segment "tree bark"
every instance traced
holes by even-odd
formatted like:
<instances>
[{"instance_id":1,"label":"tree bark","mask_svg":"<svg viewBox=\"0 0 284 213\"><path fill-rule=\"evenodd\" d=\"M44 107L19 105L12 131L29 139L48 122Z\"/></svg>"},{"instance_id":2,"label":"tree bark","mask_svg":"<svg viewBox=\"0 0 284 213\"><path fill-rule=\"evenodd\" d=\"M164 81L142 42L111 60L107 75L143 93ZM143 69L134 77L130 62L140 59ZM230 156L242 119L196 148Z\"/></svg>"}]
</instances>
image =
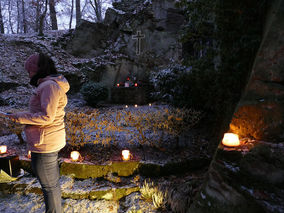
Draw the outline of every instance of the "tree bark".
<instances>
[{"instance_id":1,"label":"tree bark","mask_svg":"<svg viewBox=\"0 0 284 213\"><path fill-rule=\"evenodd\" d=\"M49 0L50 17L51 20L52 30L58 30L57 20L55 6L55 1L53 0Z\"/></svg>"},{"instance_id":2,"label":"tree bark","mask_svg":"<svg viewBox=\"0 0 284 213\"><path fill-rule=\"evenodd\" d=\"M0 33L3 34L4 34L4 25L2 13L2 9L1 0L0 1Z\"/></svg>"},{"instance_id":3,"label":"tree bark","mask_svg":"<svg viewBox=\"0 0 284 213\"><path fill-rule=\"evenodd\" d=\"M76 0L76 26L78 26L81 19L81 13L80 0Z\"/></svg>"},{"instance_id":4,"label":"tree bark","mask_svg":"<svg viewBox=\"0 0 284 213\"><path fill-rule=\"evenodd\" d=\"M69 29L71 29L72 25L73 16L74 4L74 0L72 0L71 9L70 20L69 25Z\"/></svg>"}]
</instances>

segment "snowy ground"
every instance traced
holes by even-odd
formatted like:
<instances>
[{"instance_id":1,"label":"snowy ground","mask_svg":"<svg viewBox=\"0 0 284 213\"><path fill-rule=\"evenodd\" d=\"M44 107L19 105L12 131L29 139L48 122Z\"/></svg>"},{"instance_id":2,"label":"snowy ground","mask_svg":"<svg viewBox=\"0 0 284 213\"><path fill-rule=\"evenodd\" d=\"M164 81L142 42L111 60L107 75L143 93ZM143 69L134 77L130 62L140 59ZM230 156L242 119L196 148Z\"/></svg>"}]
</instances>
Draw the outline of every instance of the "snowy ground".
<instances>
[{"instance_id":1,"label":"snowy ground","mask_svg":"<svg viewBox=\"0 0 284 213\"><path fill-rule=\"evenodd\" d=\"M42 196L31 193L27 195L20 195L16 194L12 195L0 195L0 212L3 213L45 213L45 207ZM101 200L97 201L93 201L86 199L79 200L67 199L63 199L62 202L64 213L117 213L119 206L117 202L113 201L107 201Z\"/></svg>"}]
</instances>

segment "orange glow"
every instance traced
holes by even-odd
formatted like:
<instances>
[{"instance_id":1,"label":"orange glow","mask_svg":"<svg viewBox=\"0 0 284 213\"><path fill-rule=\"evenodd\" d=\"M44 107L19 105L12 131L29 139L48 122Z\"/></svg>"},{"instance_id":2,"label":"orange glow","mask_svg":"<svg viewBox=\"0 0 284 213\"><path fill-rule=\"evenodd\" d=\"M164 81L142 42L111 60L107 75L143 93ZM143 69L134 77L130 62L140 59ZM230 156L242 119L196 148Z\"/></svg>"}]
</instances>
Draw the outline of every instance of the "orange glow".
<instances>
[{"instance_id":1,"label":"orange glow","mask_svg":"<svg viewBox=\"0 0 284 213\"><path fill-rule=\"evenodd\" d=\"M128 150L122 150L122 159L125 160L125 161L130 159L130 151Z\"/></svg>"},{"instance_id":2,"label":"orange glow","mask_svg":"<svg viewBox=\"0 0 284 213\"><path fill-rule=\"evenodd\" d=\"M133 85L136 87L139 85L136 83Z\"/></svg>"},{"instance_id":3,"label":"orange glow","mask_svg":"<svg viewBox=\"0 0 284 213\"><path fill-rule=\"evenodd\" d=\"M1 145L0 148L0 154L3 154L7 152L7 146L5 145Z\"/></svg>"},{"instance_id":4,"label":"orange glow","mask_svg":"<svg viewBox=\"0 0 284 213\"><path fill-rule=\"evenodd\" d=\"M222 141L222 144L226 146L232 147L239 146L240 144L239 138L237 134L231 133L225 133Z\"/></svg>"},{"instance_id":5,"label":"orange glow","mask_svg":"<svg viewBox=\"0 0 284 213\"><path fill-rule=\"evenodd\" d=\"M152 106L151 102L150 104L149 102L149 106Z\"/></svg>"},{"instance_id":6,"label":"orange glow","mask_svg":"<svg viewBox=\"0 0 284 213\"><path fill-rule=\"evenodd\" d=\"M28 157L30 160L31 156L31 151L29 149L28 153Z\"/></svg>"},{"instance_id":7,"label":"orange glow","mask_svg":"<svg viewBox=\"0 0 284 213\"><path fill-rule=\"evenodd\" d=\"M80 157L80 153L77 151L72 151L70 155L73 162L74 161L78 161L79 157Z\"/></svg>"},{"instance_id":8,"label":"orange glow","mask_svg":"<svg viewBox=\"0 0 284 213\"><path fill-rule=\"evenodd\" d=\"M118 87L121 85L118 83L117 86Z\"/></svg>"}]
</instances>

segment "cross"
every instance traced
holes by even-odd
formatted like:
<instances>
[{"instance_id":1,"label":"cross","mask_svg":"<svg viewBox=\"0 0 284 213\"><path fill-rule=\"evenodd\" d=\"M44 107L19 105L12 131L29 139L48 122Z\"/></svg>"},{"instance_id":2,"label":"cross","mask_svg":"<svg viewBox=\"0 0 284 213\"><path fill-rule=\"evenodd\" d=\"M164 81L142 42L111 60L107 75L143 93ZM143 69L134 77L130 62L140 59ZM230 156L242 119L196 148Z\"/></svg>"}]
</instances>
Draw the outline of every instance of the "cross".
<instances>
[{"instance_id":1,"label":"cross","mask_svg":"<svg viewBox=\"0 0 284 213\"><path fill-rule=\"evenodd\" d=\"M136 47L136 55L140 55L141 49L141 39L145 38L145 35L140 33L142 32L141 31L137 31L137 34L136 35L132 35L132 39L133 39L137 40Z\"/></svg>"}]
</instances>

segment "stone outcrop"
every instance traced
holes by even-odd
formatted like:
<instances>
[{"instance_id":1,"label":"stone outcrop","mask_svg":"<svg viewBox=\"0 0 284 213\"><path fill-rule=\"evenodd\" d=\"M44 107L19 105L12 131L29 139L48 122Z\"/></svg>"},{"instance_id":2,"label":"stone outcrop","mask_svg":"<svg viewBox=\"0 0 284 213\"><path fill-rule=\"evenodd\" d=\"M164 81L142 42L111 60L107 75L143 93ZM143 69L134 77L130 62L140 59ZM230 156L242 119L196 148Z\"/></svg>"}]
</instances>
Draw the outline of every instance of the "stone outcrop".
<instances>
[{"instance_id":1,"label":"stone outcrop","mask_svg":"<svg viewBox=\"0 0 284 213\"><path fill-rule=\"evenodd\" d=\"M283 84L284 50L284 41L283 37L284 29L284 0L275 0L268 14L262 42L256 57L249 81L244 93L237 107L230 125L230 131L239 134L241 141L241 146L230 148L219 145L217 151L209 169L207 181L194 203L188 211L188 213L209 212L216 212L220 213L231 212L248 212L252 213L271 212L284 212L284 147L283 140L284 136L283 132L284 128L283 124L284 114L283 110L284 106L283 98L284 90Z\"/></svg>"},{"instance_id":2,"label":"stone outcrop","mask_svg":"<svg viewBox=\"0 0 284 213\"><path fill-rule=\"evenodd\" d=\"M83 20L72 34L65 48L67 52L77 57L93 58L100 57L100 63L90 69L95 73L99 70L103 70L103 74L100 79L93 79L90 71L88 74L89 79L95 81L101 81L109 87L124 82L129 75L140 81L147 82L149 72L166 65L173 60L177 61L181 59L181 46L178 33L184 21L183 11L177 8L174 0L135 1L130 1L123 0L118 2L113 2L113 8L109 8L106 13L104 23L91 23ZM141 36L140 40L133 38L140 34Z\"/></svg>"}]
</instances>

